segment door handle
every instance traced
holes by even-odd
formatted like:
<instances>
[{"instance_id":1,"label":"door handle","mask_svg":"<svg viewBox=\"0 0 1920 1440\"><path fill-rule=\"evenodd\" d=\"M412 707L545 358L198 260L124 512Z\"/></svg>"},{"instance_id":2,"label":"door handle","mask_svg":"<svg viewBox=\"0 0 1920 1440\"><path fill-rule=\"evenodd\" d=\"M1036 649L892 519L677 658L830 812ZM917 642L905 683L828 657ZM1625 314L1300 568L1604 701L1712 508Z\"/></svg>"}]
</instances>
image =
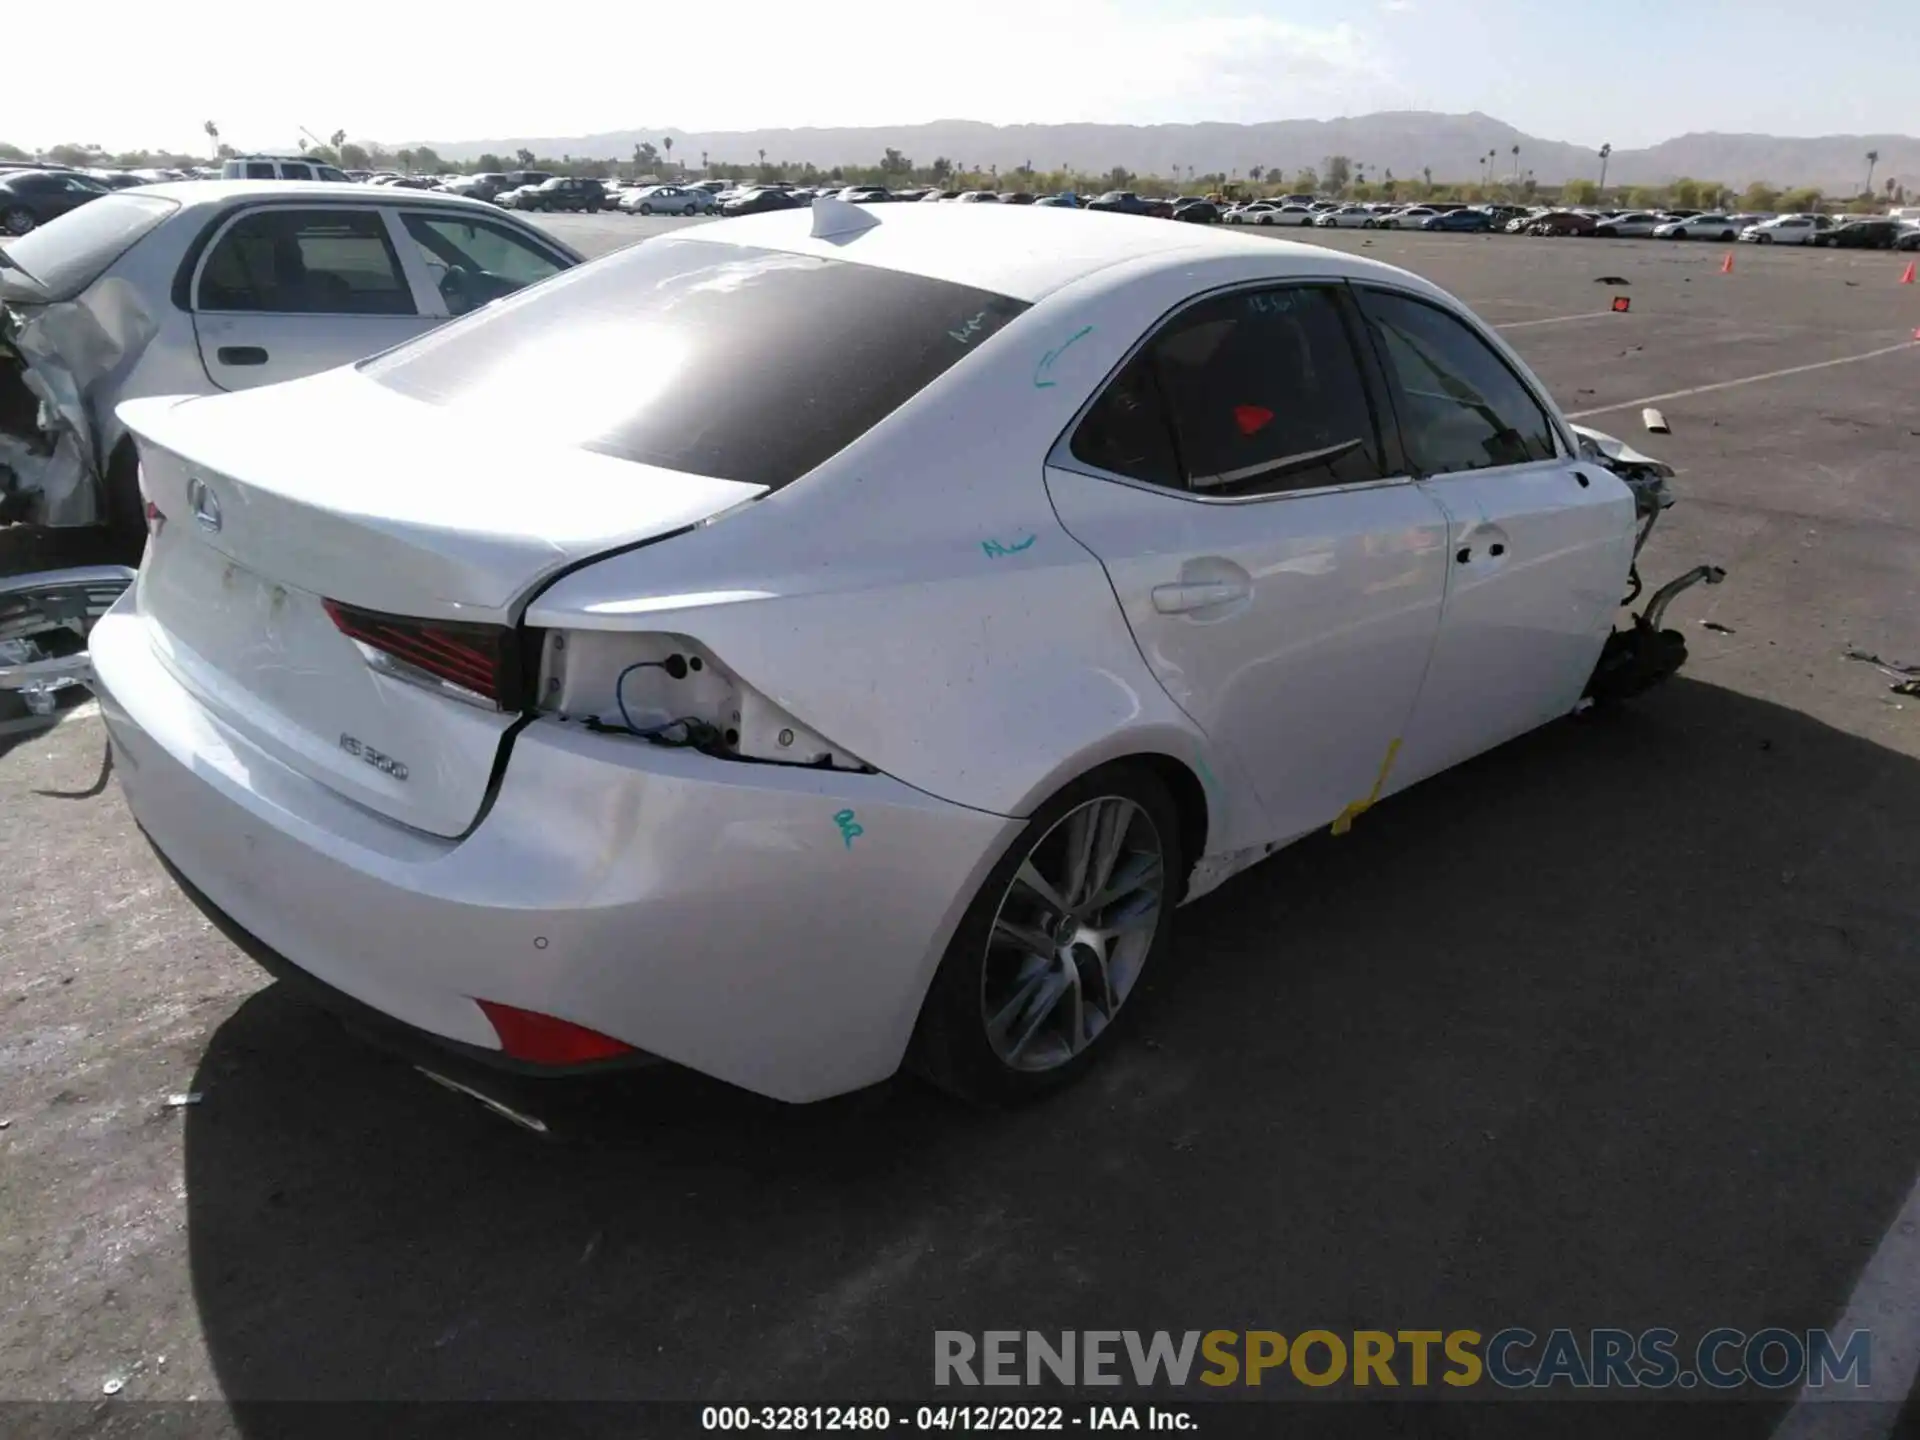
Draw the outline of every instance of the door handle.
<instances>
[{"instance_id":1,"label":"door handle","mask_svg":"<svg viewBox=\"0 0 1920 1440\"><path fill-rule=\"evenodd\" d=\"M1164 614L1179 614L1231 603L1250 594L1249 586L1243 581L1208 580L1165 584L1152 587L1151 596L1155 611Z\"/></svg>"},{"instance_id":2,"label":"door handle","mask_svg":"<svg viewBox=\"0 0 1920 1440\"><path fill-rule=\"evenodd\" d=\"M269 358L268 353L264 348L253 346L221 346L216 351L216 357L221 363L236 366L256 366L266 364Z\"/></svg>"}]
</instances>

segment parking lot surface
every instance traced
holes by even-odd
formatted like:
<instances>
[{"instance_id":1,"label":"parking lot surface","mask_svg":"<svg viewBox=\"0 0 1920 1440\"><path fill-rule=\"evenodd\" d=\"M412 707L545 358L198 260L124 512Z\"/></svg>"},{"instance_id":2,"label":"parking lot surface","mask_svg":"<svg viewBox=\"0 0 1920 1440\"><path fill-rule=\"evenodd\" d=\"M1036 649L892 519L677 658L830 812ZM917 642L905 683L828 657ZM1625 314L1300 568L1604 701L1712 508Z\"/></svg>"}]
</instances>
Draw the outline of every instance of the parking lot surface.
<instances>
[{"instance_id":1,"label":"parking lot surface","mask_svg":"<svg viewBox=\"0 0 1920 1440\"><path fill-rule=\"evenodd\" d=\"M0 1398L139 1401L335 1398L846 1398L926 1395L935 1329L1676 1328L1822 1328L1846 1312L1920 1173L1919 705L1849 650L1920 664L1917 455L1920 297L1888 255L1741 250L1722 275L1723 245L1340 233L1312 239L1413 268L1458 294L1504 332L1571 411L1678 465L1677 497L1641 565L1650 584L1706 559L1730 573L1671 612L1694 650L1682 677L1622 711L1553 725L1371 810L1346 837L1307 840L1183 912L1170 962L1146 978L1136 1037L1079 1087L1017 1114L970 1113L909 1082L797 1111L664 1069L551 1102L558 1140L533 1137L360 1044L237 955L169 884L121 805L90 704L51 729L0 734L0 1119ZM611 215L542 220L580 249L601 252L673 224ZM1911 1366L1913 1288L1874 1361L1880 1385ZM1793 1398L1728 1414L1719 1433L1769 1435ZM1643 404L1663 410L1671 437L1641 430ZM4 564L22 566L23 538L0 534Z\"/></svg>"}]
</instances>

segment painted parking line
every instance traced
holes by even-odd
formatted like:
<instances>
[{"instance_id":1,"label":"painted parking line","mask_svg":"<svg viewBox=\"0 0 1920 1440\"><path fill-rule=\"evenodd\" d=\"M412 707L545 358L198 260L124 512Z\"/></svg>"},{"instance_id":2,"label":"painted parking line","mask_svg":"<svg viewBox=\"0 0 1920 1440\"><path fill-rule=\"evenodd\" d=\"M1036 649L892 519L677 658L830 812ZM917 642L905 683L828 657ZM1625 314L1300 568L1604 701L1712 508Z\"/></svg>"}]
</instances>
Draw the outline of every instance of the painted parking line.
<instances>
[{"instance_id":1,"label":"painted parking line","mask_svg":"<svg viewBox=\"0 0 1920 1440\"><path fill-rule=\"evenodd\" d=\"M1613 404L1568 413L1566 418L1576 420L1683 398L1860 362L1899 352L1920 350L1920 340L1910 340L1854 355L1840 357L1740 378L1641 397Z\"/></svg>"},{"instance_id":2,"label":"painted parking line","mask_svg":"<svg viewBox=\"0 0 1920 1440\"><path fill-rule=\"evenodd\" d=\"M1504 330L1509 329L1558 324L1610 316L1613 312L1609 310L1582 313L1495 323L1493 327Z\"/></svg>"},{"instance_id":3,"label":"painted parking line","mask_svg":"<svg viewBox=\"0 0 1920 1440\"><path fill-rule=\"evenodd\" d=\"M1843 1314L1830 1330L1844 1345L1846 1335L1857 1330L1870 1331L1870 1383L1864 1386L1847 1381L1802 1390L1796 1403L1774 1433L1774 1440L1882 1440L1891 1433L1920 1367L1920 1180L1916 1183L1856 1284Z\"/></svg>"}]
</instances>

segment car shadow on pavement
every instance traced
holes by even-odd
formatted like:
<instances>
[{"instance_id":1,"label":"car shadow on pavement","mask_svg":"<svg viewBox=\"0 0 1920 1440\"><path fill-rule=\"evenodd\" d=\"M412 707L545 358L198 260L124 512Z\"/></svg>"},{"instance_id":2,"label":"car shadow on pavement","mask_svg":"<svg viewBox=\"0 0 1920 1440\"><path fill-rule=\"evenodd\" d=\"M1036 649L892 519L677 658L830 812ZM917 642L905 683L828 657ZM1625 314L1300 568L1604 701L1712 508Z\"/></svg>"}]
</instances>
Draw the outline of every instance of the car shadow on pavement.
<instances>
[{"instance_id":1,"label":"car shadow on pavement","mask_svg":"<svg viewBox=\"0 0 1920 1440\"><path fill-rule=\"evenodd\" d=\"M1556 725L1375 808L1345 837L1305 841L1186 911L1171 962L1148 981L1124 1047L1077 1088L1012 1115L973 1113L906 1081L814 1108L790 1110L668 1068L628 1078L572 1111L571 1143L528 1134L357 1043L279 985L255 994L219 1028L203 1056L185 1140L194 1293L214 1366L230 1401L325 1398L927 1398L935 1329L1533 1328L1804 1329L1832 1324L1920 1166L1913 816L1920 813L1920 765L1770 703L1683 679L1625 710Z\"/></svg>"}]
</instances>

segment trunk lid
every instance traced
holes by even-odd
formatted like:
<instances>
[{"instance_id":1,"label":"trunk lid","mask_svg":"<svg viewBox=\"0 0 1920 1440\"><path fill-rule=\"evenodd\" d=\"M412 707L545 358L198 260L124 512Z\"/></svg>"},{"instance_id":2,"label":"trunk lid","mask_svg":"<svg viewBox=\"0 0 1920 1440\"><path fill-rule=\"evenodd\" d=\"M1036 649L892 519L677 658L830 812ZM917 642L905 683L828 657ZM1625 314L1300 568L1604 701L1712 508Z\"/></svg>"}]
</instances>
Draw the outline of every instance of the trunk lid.
<instances>
[{"instance_id":1,"label":"trunk lid","mask_svg":"<svg viewBox=\"0 0 1920 1440\"><path fill-rule=\"evenodd\" d=\"M523 599L566 566L687 527L762 493L762 487L657 469L541 440L538 415L517 434L495 436L347 370L225 397L128 401L119 413L141 445L143 492L165 519L148 543L137 595L155 647L177 678L228 727L300 772L393 819L442 836L464 833L483 805L501 742L518 717L514 693L497 703L424 677L415 660L464 682L477 654L496 653L512 668Z\"/></svg>"}]
</instances>

